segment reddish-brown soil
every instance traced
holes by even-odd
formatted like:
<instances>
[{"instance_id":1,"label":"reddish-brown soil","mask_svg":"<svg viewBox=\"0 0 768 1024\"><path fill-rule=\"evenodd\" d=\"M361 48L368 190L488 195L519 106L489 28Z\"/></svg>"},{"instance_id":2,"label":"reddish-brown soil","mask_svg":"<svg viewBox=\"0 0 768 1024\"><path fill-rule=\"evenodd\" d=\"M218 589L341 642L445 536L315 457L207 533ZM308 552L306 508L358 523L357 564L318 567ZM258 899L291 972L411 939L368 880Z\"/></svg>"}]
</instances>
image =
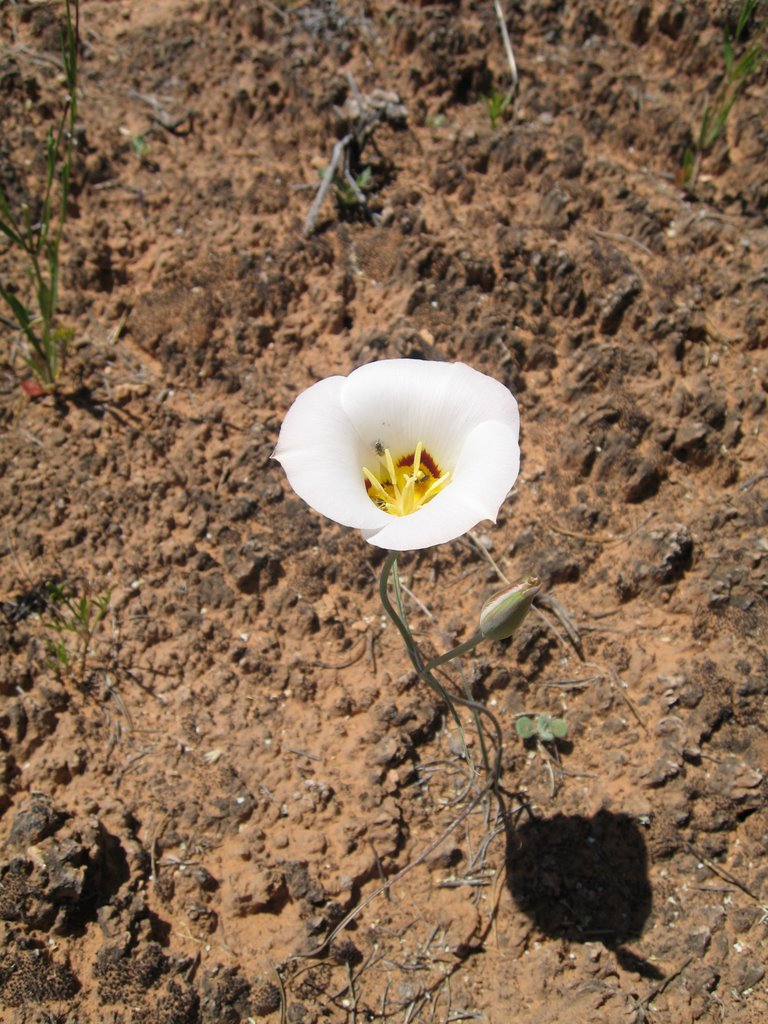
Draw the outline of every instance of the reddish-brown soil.
<instances>
[{"instance_id":1,"label":"reddish-brown soil","mask_svg":"<svg viewBox=\"0 0 768 1024\"><path fill-rule=\"evenodd\" d=\"M508 71L492 0L399 3L394 0L93 0L82 5L81 124L62 264L61 311L76 340L59 396L33 399L19 385L25 375L18 335L2 320L0 614L0 1020L20 1024L235 1024L262 1016L295 1024L319 1022L760 1022L767 1020L768 850L766 697L768 180L767 70L746 88L691 192L679 186L681 156L721 78L723 20L740 4L533 0L505 4L521 78L517 105L493 130L480 94L507 89ZM497 713L505 733L503 808L490 798L315 957L307 958L347 913L428 848L466 807L474 782L453 723L415 674L377 599L382 552L303 506L270 456L291 400L314 380L393 355L463 361L507 383L521 404L522 473L498 520L451 544L400 558L408 609L419 641L436 652L469 636L482 600L499 584L487 553L510 578L536 572L545 582L541 601L513 643L488 644L463 660L464 680ZM62 103L58 36L62 5L15 1L0 10L0 175L14 204L39 196L44 134ZM111 603L84 660L55 665L49 580ZM371 130L350 153L355 175L370 167L366 211L327 198L309 235L303 226L334 145L366 115ZM570 730L556 748L515 737L516 713L562 714ZM26 288L20 261L0 250L0 274Z\"/></svg>"}]
</instances>

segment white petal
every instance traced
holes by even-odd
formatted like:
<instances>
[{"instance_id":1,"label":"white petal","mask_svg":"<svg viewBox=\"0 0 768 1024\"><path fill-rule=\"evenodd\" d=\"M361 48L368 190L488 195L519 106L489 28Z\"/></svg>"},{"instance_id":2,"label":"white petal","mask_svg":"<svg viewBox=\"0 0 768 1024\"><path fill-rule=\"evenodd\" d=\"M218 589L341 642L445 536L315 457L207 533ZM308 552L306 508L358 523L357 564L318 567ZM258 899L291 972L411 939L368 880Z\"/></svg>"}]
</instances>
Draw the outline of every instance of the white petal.
<instances>
[{"instance_id":1,"label":"white petal","mask_svg":"<svg viewBox=\"0 0 768 1024\"><path fill-rule=\"evenodd\" d=\"M332 377L317 383L299 396L285 418L274 457L282 463L292 487L313 508L335 521L361 529L369 542L391 550L418 549L453 540L484 519L494 520L519 471L519 419L516 401L505 386L465 365L411 360L385 360L356 369L348 378ZM361 467L376 468L381 448L389 448L395 457L413 452L419 441L451 479L444 489L426 505L409 516L395 517L376 507L367 495Z\"/></svg>"},{"instance_id":2,"label":"white petal","mask_svg":"<svg viewBox=\"0 0 768 1024\"><path fill-rule=\"evenodd\" d=\"M499 382L461 363L445 363L406 359L396 359L367 364L352 372L341 392L341 403L361 438L368 443L370 451L378 443L391 450L394 456L412 452L420 440L442 469L453 470L467 436L474 427L487 420L499 420L506 423L517 432L519 425L517 403L507 388Z\"/></svg>"},{"instance_id":3,"label":"white petal","mask_svg":"<svg viewBox=\"0 0 768 1024\"><path fill-rule=\"evenodd\" d=\"M325 516L344 525L365 529L374 529L383 525L392 517L376 507L367 495L361 468L370 459L369 451L341 406L340 396L348 378L334 376L320 381L299 395L286 415L273 457L281 463L293 489L306 503Z\"/></svg>"},{"instance_id":4,"label":"white petal","mask_svg":"<svg viewBox=\"0 0 768 1024\"><path fill-rule=\"evenodd\" d=\"M517 426L512 427L504 422L488 421L474 428L466 439L454 471L453 487L455 500L460 500L468 507L476 508L478 518L495 520L501 507L519 473L520 455Z\"/></svg>"},{"instance_id":5,"label":"white petal","mask_svg":"<svg viewBox=\"0 0 768 1024\"><path fill-rule=\"evenodd\" d=\"M494 521L519 472L519 451L516 428L497 421L480 424L469 435L459 458L453 480L434 498L417 512L405 517L386 516L386 522L381 529L367 529L363 531L366 540L375 545L392 550L415 550L447 542L465 533L485 519Z\"/></svg>"}]
</instances>

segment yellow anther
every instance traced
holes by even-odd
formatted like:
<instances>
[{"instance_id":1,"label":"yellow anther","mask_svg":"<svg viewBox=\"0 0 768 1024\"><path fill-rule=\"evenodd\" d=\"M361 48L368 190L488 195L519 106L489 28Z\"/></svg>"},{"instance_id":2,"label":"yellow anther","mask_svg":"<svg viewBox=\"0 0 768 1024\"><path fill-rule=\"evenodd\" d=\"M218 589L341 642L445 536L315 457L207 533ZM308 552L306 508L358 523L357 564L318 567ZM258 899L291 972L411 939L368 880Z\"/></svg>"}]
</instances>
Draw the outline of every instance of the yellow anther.
<instances>
[{"instance_id":1,"label":"yellow anther","mask_svg":"<svg viewBox=\"0 0 768 1024\"><path fill-rule=\"evenodd\" d=\"M419 441L412 455L406 453L396 463L389 448L381 452L377 443L377 451L381 457L378 472L373 472L366 467L361 468L371 500L380 508L389 514L401 516L412 514L420 509L447 485L451 477L450 472L440 472L433 458L425 451L423 443Z\"/></svg>"},{"instance_id":2,"label":"yellow anther","mask_svg":"<svg viewBox=\"0 0 768 1024\"><path fill-rule=\"evenodd\" d=\"M449 482L451 474L449 472L445 472L438 479L433 480L423 496L423 502L427 502L439 492Z\"/></svg>"},{"instance_id":3,"label":"yellow anther","mask_svg":"<svg viewBox=\"0 0 768 1024\"><path fill-rule=\"evenodd\" d=\"M389 475L389 479L393 487L397 488L397 475L393 459L388 447L385 451L385 456L387 468Z\"/></svg>"},{"instance_id":4,"label":"yellow anther","mask_svg":"<svg viewBox=\"0 0 768 1024\"><path fill-rule=\"evenodd\" d=\"M362 469L365 478L370 484L373 489L381 499L387 502L389 501L389 495L380 482L371 471L364 467Z\"/></svg>"},{"instance_id":5,"label":"yellow anther","mask_svg":"<svg viewBox=\"0 0 768 1024\"><path fill-rule=\"evenodd\" d=\"M423 448L422 442L418 442L413 461L413 474L416 479L420 479L420 465Z\"/></svg>"}]
</instances>

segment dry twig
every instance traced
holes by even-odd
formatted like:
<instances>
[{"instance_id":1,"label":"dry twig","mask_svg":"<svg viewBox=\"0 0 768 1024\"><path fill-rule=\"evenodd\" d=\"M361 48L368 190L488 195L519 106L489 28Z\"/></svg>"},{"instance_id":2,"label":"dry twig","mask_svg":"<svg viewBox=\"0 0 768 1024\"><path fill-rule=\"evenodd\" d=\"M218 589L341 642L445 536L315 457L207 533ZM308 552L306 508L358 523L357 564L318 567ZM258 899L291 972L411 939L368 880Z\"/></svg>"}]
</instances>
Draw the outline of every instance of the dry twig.
<instances>
[{"instance_id":1,"label":"dry twig","mask_svg":"<svg viewBox=\"0 0 768 1024\"><path fill-rule=\"evenodd\" d=\"M349 133L334 145L330 163L324 174L317 192L304 224L303 233L304 237L308 237L313 233L319 212L332 185L337 169L347 147L352 142L354 135Z\"/></svg>"},{"instance_id":2,"label":"dry twig","mask_svg":"<svg viewBox=\"0 0 768 1024\"><path fill-rule=\"evenodd\" d=\"M510 70L511 80L511 87L508 94L511 99L515 97L517 93L519 84L519 78L515 59L508 31L504 14L501 5L500 0L494 0L494 6L501 31L503 44Z\"/></svg>"}]
</instances>

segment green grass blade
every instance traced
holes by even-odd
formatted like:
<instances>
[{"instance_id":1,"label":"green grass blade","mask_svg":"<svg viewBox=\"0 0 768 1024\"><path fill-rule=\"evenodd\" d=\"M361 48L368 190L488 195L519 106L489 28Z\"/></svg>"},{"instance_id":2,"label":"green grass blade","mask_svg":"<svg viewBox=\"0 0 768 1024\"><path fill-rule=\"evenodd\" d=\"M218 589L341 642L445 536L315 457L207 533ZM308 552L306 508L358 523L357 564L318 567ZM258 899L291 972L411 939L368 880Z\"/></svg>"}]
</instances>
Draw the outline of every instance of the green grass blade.
<instances>
[{"instance_id":1,"label":"green grass blade","mask_svg":"<svg viewBox=\"0 0 768 1024\"><path fill-rule=\"evenodd\" d=\"M10 226L0 219L0 230L12 243L20 248L24 249L24 244L21 238Z\"/></svg>"},{"instance_id":2,"label":"green grass blade","mask_svg":"<svg viewBox=\"0 0 768 1024\"><path fill-rule=\"evenodd\" d=\"M22 237L19 233L15 218L11 210L10 205L4 191L0 187L0 213L4 219L0 219L0 229L9 239L14 244L23 249L25 248L24 242Z\"/></svg>"},{"instance_id":3,"label":"green grass blade","mask_svg":"<svg viewBox=\"0 0 768 1024\"><path fill-rule=\"evenodd\" d=\"M748 50L735 66L732 78L741 84L756 72L762 60L763 52L759 45Z\"/></svg>"},{"instance_id":4,"label":"green grass blade","mask_svg":"<svg viewBox=\"0 0 768 1024\"><path fill-rule=\"evenodd\" d=\"M12 311L21 329L26 333L31 326L31 320L30 311L19 301L15 295L0 284L0 294Z\"/></svg>"},{"instance_id":5,"label":"green grass blade","mask_svg":"<svg viewBox=\"0 0 768 1024\"><path fill-rule=\"evenodd\" d=\"M747 26L751 18L757 4L757 0L744 0L737 22L735 33L736 40L739 41Z\"/></svg>"},{"instance_id":6,"label":"green grass blade","mask_svg":"<svg viewBox=\"0 0 768 1024\"><path fill-rule=\"evenodd\" d=\"M730 78L734 60L734 50L729 27L727 25L724 30L722 48L725 67L728 78Z\"/></svg>"}]
</instances>

